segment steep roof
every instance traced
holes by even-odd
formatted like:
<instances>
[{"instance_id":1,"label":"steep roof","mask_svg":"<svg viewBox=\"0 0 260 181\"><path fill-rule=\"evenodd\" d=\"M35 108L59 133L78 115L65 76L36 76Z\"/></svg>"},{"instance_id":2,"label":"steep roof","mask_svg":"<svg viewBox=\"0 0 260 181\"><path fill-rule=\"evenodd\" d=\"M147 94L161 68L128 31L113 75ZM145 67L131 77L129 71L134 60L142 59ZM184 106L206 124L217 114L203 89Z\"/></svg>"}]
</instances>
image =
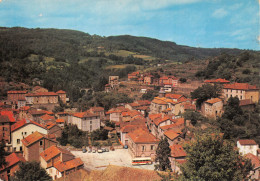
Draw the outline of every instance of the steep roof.
<instances>
[{"instance_id":1,"label":"steep roof","mask_svg":"<svg viewBox=\"0 0 260 181\"><path fill-rule=\"evenodd\" d=\"M35 132L26 137L22 140L21 140L24 145L27 146L28 146L42 139L43 137L44 139L44 134L40 133L37 131L35 131Z\"/></svg>"},{"instance_id":2,"label":"steep roof","mask_svg":"<svg viewBox=\"0 0 260 181\"><path fill-rule=\"evenodd\" d=\"M175 158L178 157L186 157L187 155L182 146L177 144L172 144L174 145L170 146L171 152L171 156Z\"/></svg>"},{"instance_id":3,"label":"steep roof","mask_svg":"<svg viewBox=\"0 0 260 181\"><path fill-rule=\"evenodd\" d=\"M40 155L45 161L48 161L56 156L61 153L74 156L72 153L64 149L58 147L54 145L50 147L43 151Z\"/></svg>"},{"instance_id":4,"label":"steep roof","mask_svg":"<svg viewBox=\"0 0 260 181\"><path fill-rule=\"evenodd\" d=\"M179 99L180 98L184 96L180 94L174 94L168 93L164 96L167 98L175 99Z\"/></svg>"},{"instance_id":5,"label":"steep roof","mask_svg":"<svg viewBox=\"0 0 260 181\"><path fill-rule=\"evenodd\" d=\"M25 162L25 159L21 156L15 153L13 153L5 157L5 161L7 162L7 165L3 166L5 167L0 168L0 172L1 171L14 165L17 164L22 161L23 162Z\"/></svg>"},{"instance_id":6,"label":"steep roof","mask_svg":"<svg viewBox=\"0 0 260 181\"><path fill-rule=\"evenodd\" d=\"M232 84L224 84L224 89L228 89L243 90L257 90L260 89L255 86L256 85L251 85L247 83L234 83Z\"/></svg>"},{"instance_id":7,"label":"steep roof","mask_svg":"<svg viewBox=\"0 0 260 181\"><path fill-rule=\"evenodd\" d=\"M44 115L40 117L40 118L45 121L50 120L54 120L56 118L53 116L51 116L47 114Z\"/></svg>"},{"instance_id":8,"label":"steep roof","mask_svg":"<svg viewBox=\"0 0 260 181\"><path fill-rule=\"evenodd\" d=\"M241 144L239 145L257 145L257 144L254 140L250 140L248 139L246 140L239 140L237 141Z\"/></svg>"},{"instance_id":9,"label":"steep roof","mask_svg":"<svg viewBox=\"0 0 260 181\"><path fill-rule=\"evenodd\" d=\"M144 130L140 128L138 129L137 129L132 132L128 133L129 137L132 137L130 138L134 141L132 142L139 143L158 143L159 141L156 137L147 131Z\"/></svg>"},{"instance_id":10,"label":"steep roof","mask_svg":"<svg viewBox=\"0 0 260 181\"><path fill-rule=\"evenodd\" d=\"M44 129L47 129L45 128L44 127L44 126L34 121L26 119L22 119L24 120L21 120L17 122L13 125L11 127L11 132L12 132L20 128L29 124L33 124L40 127Z\"/></svg>"},{"instance_id":11,"label":"steep roof","mask_svg":"<svg viewBox=\"0 0 260 181\"><path fill-rule=\"evenodd\" d=\"M257 168L259 168L260 166L260 162L259 158L251 153L249 153L244 156L248 159L250 159L254 169Z\"/></svg>"},{"instance_id":12,"label":"steep roof","mask_svg":"<svg viewBox=\"0 0 260 181\"><path fill-rule=\"evenodd\" d=\"M65 120L63 119L56 119L56 123L65 123Z\"/></svg>"},{"instance_id":13,"label":"steep roof","mask_svg":"<svg viewBox=\"0 0 260 181\"><path fill-rule=\"evenodd\" d=\"M171 119L169 116L166 116L162 117L163 118L153 120L153 121L157 127L160 123L161 123L168 120L172 120Z\"/></svg>"},{"instance_id":14,"label":"steep roof","mask_svg":"<svg viewBox=\"0 0 260 181\"><path fill-rule=\"evenodd\" d=\"M164 134L166 136L171 140L173 140L179 136L180 136L180 133L178 133L170 129L170 130L165 131Z\"/></svg>"},{"instance_id":15,"label":"steep roof","mask_svg":"<svg viewBox=\"0 0 260 181\"><path fill-rule=\"evenodd\" d=\"M2 111L1 110L0 115L5 116L7 116L10 122L16 122L14 116L13 112L11 111Z\"/></svg>"},{"instance_id":16,"label":"steep roof","mask_svg":"<svg viewBox=\"0 0 260 181\"><path fill-rule=\"evenodd\" d=\"M55 93L59 94L66 94L66 92L62 90L60 90Z\"/></svg>"},{"instance_id":17,"label":"steep roof","mask_svg":"<svg viewBox=\"0 0 260 181\"><path fill-rule=\"evenodd\" d=\"M167 103L166 100L167 102L166 98L162 97L164 98L156 97L152 100L152 103L154 103L162 105L167 105Z\"/></svg>"},{"instance_id":18,"label":"steep roof","mask_svg":"<svg viewBox=\"0 0 260 181\"><path fill-rule=\"evenodd\" d=\"M221 102L222 100L218 98L214 98L210 99L204 102L211 104L218 103L216 102Z\"/></svg>"},{"instance_id":19,"label":"steep roof","mask_svg":"<svg viewBox=\"0 0 260 181\"><path fill-rule=\"evenodd\" d=\"M63 162L59 161L54 163L54 167L60 172L62 172L73 169L74 168L81 166L85 165L84 164L80 158L76 158L71 160L70 160L66 162Z\"/></svg>"}]
</instances>

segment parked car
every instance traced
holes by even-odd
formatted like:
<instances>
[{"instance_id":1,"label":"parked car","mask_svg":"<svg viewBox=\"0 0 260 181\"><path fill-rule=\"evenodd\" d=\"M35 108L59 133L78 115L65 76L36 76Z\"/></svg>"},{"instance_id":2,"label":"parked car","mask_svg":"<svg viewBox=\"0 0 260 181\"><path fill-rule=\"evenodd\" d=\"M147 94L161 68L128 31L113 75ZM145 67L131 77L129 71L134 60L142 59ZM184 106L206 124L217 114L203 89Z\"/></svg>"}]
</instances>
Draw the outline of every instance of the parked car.
<instances>
[{"instance_id":1,"label":"parked car","mask_svg":"<svg viewBox=\"0 0 260 181\"><path fill-rule=\"evenodd\" d=\"M124 149L128 149L128 145L124 145Z\"/></svg>"},{"instance_id":2,"label":"parked car","mask_svg":"<svg viewBox=\"0 0 260 181\"><path fill-rule=\"evenodd\" d=\"M102 152L106 152L106 148L101 148Z\"/></svg>"},{"instance_id":3,"label":"parked car","mask_svg":"<svg viewBox=\"0 0 260 181\"><path fill-rule=\"evenodd\" d=\"M96 150L94 149L93 148L92 153L96 153Z\"/></svg>"},{"instance_id":4,"label":"parked car","mask_svg":"<svg viewBox=\"0 0 260 181\"><path fill-rule=\"evenodd\" d=\"M93 150L89 149L88 153L91 153L92 151Z\"/></svg>"},{"instance_id":5,"label":"parked car","mask_svg":"<svg viewBox=\"0 0 260 181\"><path fill-rule=\"evenodd\" d=\"M109 152L109 149L107 148L104 149L106 150L104 151Z\"/></svg>"},{"instance_id":6,"label":"parked car","mask_svg":"<svg viewBox=\"0 0 260 181\"><path fill-rule=\"evenodd\" d=\"M83 149L82 152L85 153L88 151L85 149Z\"/></svg>"},{"instance_id":7,"label":"parked car","mask_svg":"<svg viewBox=\"0 0 260 181\"><path fill-rule=\"evenodd\" d=\"M99 153L103 153L102 149L98 149L97 152Z\"/></svg>"}]
</instances>

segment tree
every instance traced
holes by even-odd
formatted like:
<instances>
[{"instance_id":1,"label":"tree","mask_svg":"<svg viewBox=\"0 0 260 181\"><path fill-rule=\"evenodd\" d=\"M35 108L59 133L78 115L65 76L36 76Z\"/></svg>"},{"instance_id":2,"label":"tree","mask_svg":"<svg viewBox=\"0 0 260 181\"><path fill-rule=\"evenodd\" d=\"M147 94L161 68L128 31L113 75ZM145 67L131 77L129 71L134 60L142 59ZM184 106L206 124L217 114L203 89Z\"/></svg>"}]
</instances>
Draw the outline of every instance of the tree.
<instances>
[{"instance_id":1,"label":"tree","mask_svg":"<svg viewBox=\"0 0 260 181\"><path fill-rule=\"evenodd\" d=\"M185 111L184 115L184 119L186 120L190 120L192 125L195 126L198 120L202 119L202 117L200 113L199 112L191 111Z\"/></svg>"},{"instance_id":2,"label":"tree","mask_svg":"<svg viewBox=\"0 0 260 181\"><path fill-rule=\"evenodd\" d=\"M169 149L169 144L167 138L165 138L161 140L158 145L156 152L156 157L155 161L158 162L159 162L159 164L155 166L155 169L162 171L171 170L171 167L169 159L171 151L170 147Z\"/></svg>"},{"instance_id":3,"label":"tree","mask_svg":"<svg viewBox=\"0 0 260 181\"><path fill-rule=\"evenodd\" d=\"M45 169L43 169L40 165L40 163L36 162L22 162L19 164L20 168L19 170L15 172L13 180L16 181L20 181L24 180L29 181L51 181L52 179L48 174Z\"/></svg>"},{"instance_id":4,"label":"tree","mask_svg":"<svg viewBox=\"0 0 260 181\"><path fill-rule=\"evenodd\" d=\"M6 152L4 148L5 148L5 142L3 139L0 144L0 168L4 167L7 163L6 162L5 158L6 154Z\"/></svg>"},{"instance_id":5,"label":"tree","mask_svg":"<svg viewBox=\"0 0 260 181\"><path fill-rule=\"evenodd\" d=\"M148 100L152 101L154 98L154 97L158 96L158 92L153 90L148 90L146 94L145 92L142 96L143 101L144 100Z\"/></svg>"},{"instance_id":6,"label":"tree","mask_svg":"<svg viewBox=\"0 0 260 181\"><path fill-rule=\"evenodd\" d=\"M222 87L219 85L218 85L205 84L200 87L199 87L192 92L191 91L191 95L192 99L197 99L197 104L200 109L201 104L205 101L211 98L215 98L220 96L221 95Z\"/></svg>"},{"instance_id":7,"label":"tree","mask_svg":"<svg viewBox=\"0 0 260 181\"><path fill-rule=\"evenodd\" d=\"M187 154L187 162L181 166L182 175L180 180L209 180L214 181L225 180L229 181L236 180L243 180L247 176L249 172L252 168L251 161L247 160L240 156L238 152L234 149L234 145L230 142L223 139L222 135L217 133L205 133L196 135L195 141L185 145L184 148Z\"/></svg>"}]
</instances>

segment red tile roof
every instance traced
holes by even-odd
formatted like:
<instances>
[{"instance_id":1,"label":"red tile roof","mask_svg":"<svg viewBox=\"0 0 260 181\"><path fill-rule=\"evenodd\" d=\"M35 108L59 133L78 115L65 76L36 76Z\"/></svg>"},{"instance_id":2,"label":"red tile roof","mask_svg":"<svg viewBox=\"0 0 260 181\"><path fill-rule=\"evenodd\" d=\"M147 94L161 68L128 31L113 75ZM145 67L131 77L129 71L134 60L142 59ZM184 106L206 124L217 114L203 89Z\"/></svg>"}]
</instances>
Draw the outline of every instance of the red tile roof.
<instances>
[{"instance_id":1,"label":"red tile roof","mask_svg":"<svg viewBox=\"0 0 260 181\"><path fill-rule=\"evenodd\" d=\"M8 91L7 94L26 94L28 92L26 91Z\"/></svg>"},{"instance_id":2,"label":"red tile roof","mask_svg":"<svg viewBox=\"0 0 260 181\"><path fill-rule=\"evenodd\" d=\"M260 162L259 158L251 153L249 153L244 156L248 159L250 159L254 169L257 168L259 168L260 166Z\"/></svg>"},{"instance_id":3,"label":"red tile roof","mask_svg":"<svg viewBox=\"0 0 260 181\"><path fill-rule=\"evenodd\" d=\"M175 124L171 124L169 125L161 126L159 127L163 130L167 130L176 126Z\"/></svg>"},{"instance_id":4,"label":"red tile roof","mask_svg":"<svg viewBox=\"0 0 260 181\"><path fill-rule=\"evenodd\" d=\"M239 145L257 145L257 143L253 140L248 140L250 139L246 140L239 140L237 141L241 144Z\"/></svg>"},{"instance_id":5,"label":"red tile roof","mask_svg":"<svg viewBox=\"0 0 260 181\"><path fill-rule=\"evenodd\" d=\"M158 143L159 141L156 137L147 131L144 130L140 128L138 129L137 129L132 132L128 133L128 136L134 141L132 142L139 143Z\"/></svg>"},{"instance_id":6,"label":"red tile roof","mask_svg":"<svg viewBox=\"0 0 260 181\"><path fill-rule=\"evenodd\" d=\"M41 127L45 129L47 128L44 128L44 126L38 123L31 120L26 119L22 119L24 120L21 120L17 122L13 125L11 127L11 132L12 132L20 128L29 124L33 124L37 126Z\"/></svg>"},{"instance_id":7,"label":"red tile roof","mask_svg":"<svg viewBox=\"0 0 260 181\"><path fill-rule=\"evenodd\" d=\"M88 111L86 112L82 112L74 113L73 116L76 117L81 118L92 117L99 116L99 114L92 113Z\"/></svg>"},{"instance_id":8,"label":"red tile roof","mask_svg":"<svg viewBox=\"0 0 260 181\"><path fill-rule=\"evenodd\" d=\"M21 140L24 146L25 144L26 148L28 146L42 139L42 137L43 139L45 135L41 133L40 133L37 131L36 131L33 133Z\"/></svg>"},{"instance_id":9,"label":"red tile roof","mask_svg":"<svg viewBox=\"0 0 260 181\"><path fill-rule=\"evenodd\" d=\"M185 118L179 118L172 120L174 121L176 126L183 125L184 125L185 120L183 119Z\"/></svg>"},{"instance_id":10,"label":"red tile roof","mask_svg":"<svg viewBox=\"0 0 260 181\"><path fill-rule=\"evenodd\" d=\"M55 126L56 126L56 124L52 122L48 122L46 125L46 127L48 130Z\"/></svg>"},{"instance_id":11,"label":"red tile roof","mask_svg":"<svg viewBox=\"0 0 260 181\"><path fill-rule=\"evenodd\" d=\"M5 157L5 161L7 162L7 165L3 166L5 167L0 168L0 172L1 171L12 166L17 164L21 162L25 162L25 159L21 156L15 153L13 153Z\"/></svg>"},{"instance_id":12,"label":"red tile roof","mask_svg":"<svg viewBox=\"0 0 260 181\"><path fill-rule=\"evenodd\" d=\"M179 94L175 94L167 93L165 96L166 98L177 99L181 98L183 95Z\"/></svg>"},{"instance_id":13,"label":"red tile roof","mask_svg":"<svg viewBox=\"0 0 260 181\"><path fill-rule=\"evenodd\" d=\"M55 93L59 94L66 94L66 92L62 90L60 90Z\"/></svg>"},{"instance_id":14,"label":"red tile roof","mask_svg":"<svg viewBox=\"0 0 260 181\"><path fill-rule=\"evenodd\" d=\"M222 100L218 98L213 98L204 102L207 102L205 103L213 104L219 102L223 101Z\"/></svg>"},{"instance_id":15,"label":"red tile roof","mask_svg":"<svg viewBox=\"0 0 260 181\"><path fill-rule=\"evenodd\" d=\"M61 153L74 156L72 153L64 149L58 147L54 145L50 147L43 151L40 155L46 162L53 158L59 154L61 154Z\"/></svg>"},{"instance_id":16,"label":"red tile roof","mask_svg":"<svg viewBox=\"0 0 260 181\"><path fill-rule=\"evenodd\" d=\"M219 79L205 80L204 83L230 83L230 81L224 79L219 78Z\"/></svg>"},{"instance_id":17,"label":"red tile roof","mask_svg":"<svg viewBox=\"0 0 260 181\"><path fill-rule=\"evenodd\" d=\"M65 123L65 120L63 119L56 119L56 123Z\"/></svg>"},{"instance_id":18,"label":"red tile roof","mask_svg":"<svg viewBox=\"0 0 260 181\"><path fill-rule=\"evenodd\" d=\"M152 103L150 101L146 100L138 100L137 103L142 106L150 105Z\"/></svg>"},{"instance_id":19,"label":"red tile roof","mask_svg":"<svg viewBox=\"0 0 260 181\"><path fill-rule=\"evenodd\" d=\"M63 162L59 161L54 163L54 167L60 172L62 172L73 169L74 168L76 168L80 166L83 166L84 164L80 158L75 158L75 159L65 162Z\"/></svg>"},{"instance_id":20,"label":"red tile roof","mask_svg":"<svg viewBox=\"0 0 260 181\"><path fill-rule=\"evenodd\" d=\"M149 115L149 119L154 120L158 118L161 118L162 116L162 114L160 113L156 114L151 114Z\"/></svg>"},{"instance_id":21,"label":"red tile roof","mask_svg":"<svg viewBox=\"0 0 260 181\"><path fill-rule=\"evenodd\" d=\"M178 133L170 129L170 130L165 131L164 134L166 136L171 140L173 140L181 135L179 134L181 133Z\"/></svg>"},{"instance_id":22,"label":"red tile roof","mask_svg":"<svg viewBox=\"0 0 260 181\"><path fill-rule=\"evenodd\" d=\"M251 85L247 83L234 83L232 84L224 84L224 89L228 89L243 90L257 90L260 89L255 86L256 85Z\"/></svg>"},{"instance_id":23,"label":"red tile roof","mask_svg":"<svg viewBox=\"0 0 260 181\"><path fill-rule=\"evenodd\" d=\"M133 125L129 124L125 126L120 129L121 132L124 133L128 133L140 128L145 129L146 129L145 126L146 125Z\"/></svg>"},{"instance_id":24,"label":"red tile roof","mask_svg":"<svg viewBox=\"0 0 260 181\"><path fill-rule=\"evenodd\" d=\"M32 107L28 106L24 106L19 109L22 111L27 111Z\"/></svg>"},{"instance_id":25,"label":"red tile roof","mask_svg":"<svg viewBox=\"0 0 260 181\"><path fill-rule=\"evenodd\" d=\"M169 116L166 116L162 117L163 118L153 120L153 121L157 127L160 123L161 123L168 120L172 120L171 119Z\"/></svg>"},{"instance_id":26,"label":"red tile roof","mask_svg":"<svg viewBox=\"0 0 260 181\"><path fill-rule=\"evenodd\" d=\"M175 158L180 157L186 157L187 155L182 146L177 144L172 144L174 145L170 146L171 152L171 156Z\"/></svg>"},{"instance_id":27,"label":"red tile roof","mask_svg":"<svg viewBox=\"0 0 260 181\"><path fill-rule=\"evenodd\" d=\"M50 120L54 120L56 118L53 116L51 116L47 114L44 115L40 117L40 118L45 121Z\"/></svg>"},{"instance_id":28,"label":"red tile roof","mask_svg":"<svg viewBox=\"0 0 260 181\"><path fill-rule=\"evenodd\" d=\"M39 92L37 93L30 93L26 94L26 97L31 97L46 96L57 96L59 95L53 92Z\"/></svg>"},{"instance_id":29,"label":"red tile roof","mask_svg":"<svg viewBox=\"0 0 260 181\"><path fill-rule=\"evenodd\" d=\"M1 110L0 115L5 116L7 116L10 122L16 122L14 116L13 112L11 111L2 111Z\"/></svg>"}]
</instances>

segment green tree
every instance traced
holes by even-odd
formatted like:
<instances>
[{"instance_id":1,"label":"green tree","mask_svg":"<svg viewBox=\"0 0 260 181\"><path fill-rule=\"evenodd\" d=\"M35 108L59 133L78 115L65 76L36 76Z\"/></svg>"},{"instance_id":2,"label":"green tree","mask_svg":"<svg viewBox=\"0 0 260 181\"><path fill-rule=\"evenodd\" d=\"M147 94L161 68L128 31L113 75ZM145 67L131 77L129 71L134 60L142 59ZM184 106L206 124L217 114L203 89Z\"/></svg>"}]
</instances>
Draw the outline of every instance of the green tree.
<instances>
[{"instance_id":1,"label":"green tree","mask_svg":"<svg viewBox=\"0 0 260 181\"><path fill-rule=\"evenodd\" d=\"M13 180L16 181L51 181L52 179L48 174L45 169L43 169L40 165L40 163L36 162L22 162L19 164L20 168L19 170L15 172Z\"/></svg>"},{"instance_id":2,"label":"green tree","mask_svg":"<svg viewBox=\"0 0 260 181\"><path fill-rule=\"evenodd\" d=\"M186 120L190 120L192 125L194 125L192 126L196 125L197 121L201 119L202 119L202 117L200 113L195 111L186 111L184 114L184 119Z\"/></svg>"},{"instance_id":3,"label":"green tree","mask_svg":"<svg viewBox=\"0 0 260 181\"><path fill-rule=\"evenodd\" d=\"M0 168L4 167L7 163L6 162L5 158L6 154L6 152L4 148L5 148L5 142L3 139L0 144Z\"/></svg>"},{"instance_id":4,"label":"green tree","mask_svg":"<svg viewBox=\"0 0 260 181\"><path fill-rule=\"evenodd\" d=\"M247 175L252 168L251 162L242 158L236 150L235 152L234 146L230 141L224 140L221 134L215 133L205 133L203 134L199 134L195 136L195 141L185 145L184 148L187 154L187 162L181 166L182 175L180 180L195 180L202 181L206 180L217 181L224 181L241 180L245 179Z\"/></svg>"},{"instance_id":5,"label":"green tree","mask_svg":"<svg viewBox=\"0 0 260 181\"><path fill-rule=\"evenodd\" d=\"M158 91L150 90L148 90L146 94L145 92L142 96L142 99L145 100L150 100L150 101L154 99L154 97L158 96Z\"/></svg>"},{"instance_id":6,"label":"green tree","mask_svg":"<svg viewBox=\"0 0 260 181\"><path fill-rule=\"evenodd\" d=\"M157 165L155 165L155 169L158 170L162 171L171 170L171 167L169 159L171 153L171 149L169 148L169 144L167 138L164 138L163 140L162 138L158 145L156 152L156 157L155 161L160 163Z\"/></svg>"},{"instance_id":7,"label":"green tree","mask_svg":"<svg viewBox=\"0 0 260 181\"><path fill-rule=\"evenodd\" d=\"M197 99L197 105L200 109L202 103L207 100L211 98L215 98L220 96L221 95L222 87L219 85L218 85L205 84L200 87L199 87L192 92L191 91L191 95L192 99Z\"/></svg>"}]
</instances>

